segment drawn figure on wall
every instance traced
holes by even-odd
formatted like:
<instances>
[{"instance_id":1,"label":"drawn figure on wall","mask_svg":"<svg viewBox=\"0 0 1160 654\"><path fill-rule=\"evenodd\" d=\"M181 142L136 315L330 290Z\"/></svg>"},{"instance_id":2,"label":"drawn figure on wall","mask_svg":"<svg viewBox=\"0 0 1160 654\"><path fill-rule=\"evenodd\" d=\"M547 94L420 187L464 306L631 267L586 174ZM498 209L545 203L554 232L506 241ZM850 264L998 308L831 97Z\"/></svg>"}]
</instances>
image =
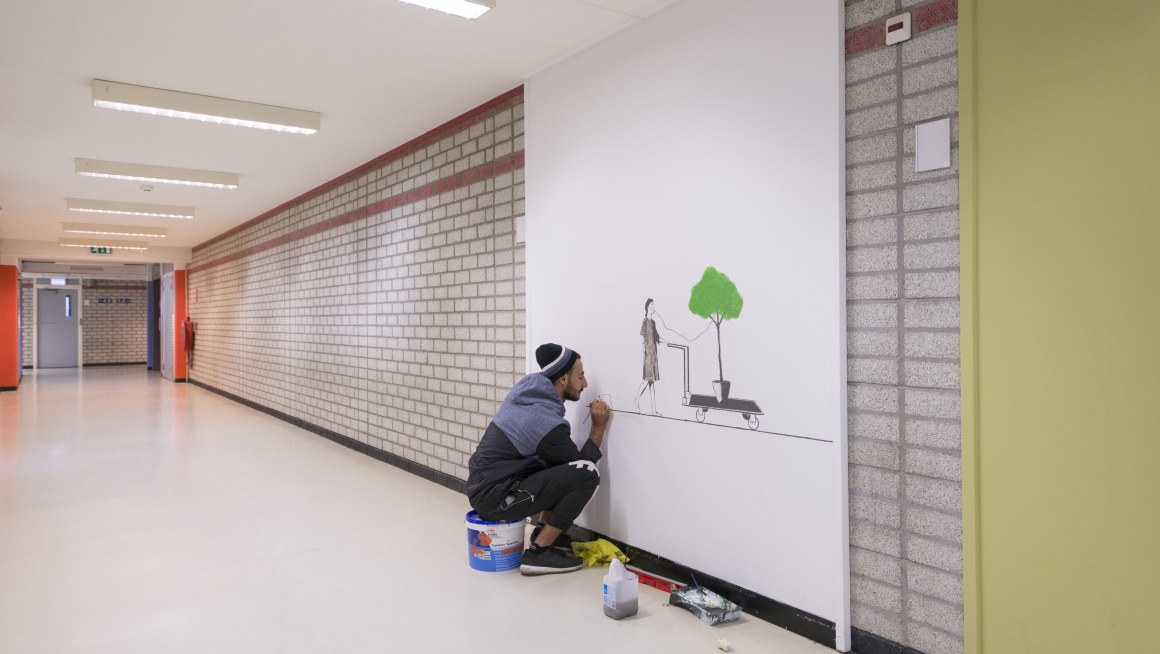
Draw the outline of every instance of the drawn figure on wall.
<instances>
[{"instance_id":1,"label":"drawn figure on wall","mask_svg":"<svg viewBox=\"0 0 1160 654\"><path fill-rule=\"evenodd\" d=\"M643 359L642 374L643 380L635 396L635 403L638 414L642 412L640 402L645 392L649 393L652 415L663 417L657 410L655 392L655 383L660 380L658 353L659 344L670 344L673 336L688 343L692 340L667 326L663 317L658 313L653 298L648 298L645 304L645 314L640 330ZM661 330L672 335L666 338L661 337ZM658 318L661 324L659 329L657 323Z\"/></svg>"},{"instance_id":2,"label":"drawn figure on wall","mask_svg":"<svg viewBox=\"0 0 1160 654\"><path fill-rule=\"evenodd\" d=\"M648 298L645 304L645 315L640 330L643 352L643 381L635 396L636 409L640 412L640 400L645 391L649 392L653 415L661 415L656 411L655 384L660 378L657 348L660 343L665 342L660 338L657 328L655 318L656 312L653 298Z\"/></svg>"}]
</instances>

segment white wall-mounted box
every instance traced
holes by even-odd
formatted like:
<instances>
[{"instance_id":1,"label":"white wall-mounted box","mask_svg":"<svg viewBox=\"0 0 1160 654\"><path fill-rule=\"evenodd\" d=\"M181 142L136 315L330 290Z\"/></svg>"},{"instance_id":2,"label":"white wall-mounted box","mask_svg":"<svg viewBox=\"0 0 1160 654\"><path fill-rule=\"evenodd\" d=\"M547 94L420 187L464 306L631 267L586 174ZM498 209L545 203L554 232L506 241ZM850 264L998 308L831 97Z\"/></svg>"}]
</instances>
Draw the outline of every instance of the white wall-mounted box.
<instances>
[{"instance_id":1,"label":"white wall-mounted box","mask_svg":"<svg viewBox=\"0 0 1160 654\"><path fill-rule=\"evenodd\" d=\"M911 13L907 12L888 19L885 23L886 34L885 41L886 45L893 45L910 39L912 34L911 19Z\"/></svg>"},{"instance_id":2,"label":"white wall-mounted box","mask_svg":"<svg viewBox=\"0 0 1160 654\"><path fill-rule=\"evenodd\" d=\"M922 172L944 168L951 166L950 129L950 118L945 118L915 125L915 160L916 172Z\"/></svg>"}]
</instances>

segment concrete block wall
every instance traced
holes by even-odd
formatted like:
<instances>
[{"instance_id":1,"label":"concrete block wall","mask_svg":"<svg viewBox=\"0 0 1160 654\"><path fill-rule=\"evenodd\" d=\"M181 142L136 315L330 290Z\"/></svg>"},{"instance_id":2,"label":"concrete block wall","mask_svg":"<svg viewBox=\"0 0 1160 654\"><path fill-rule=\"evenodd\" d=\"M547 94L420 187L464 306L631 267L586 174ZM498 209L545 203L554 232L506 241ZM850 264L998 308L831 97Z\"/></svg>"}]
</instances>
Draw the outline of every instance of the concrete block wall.
<instances>
[{"instance_id":1,"label":"concrete block wall","mask_svg":"<svg viewBox=\"0 0 1160 654\"><path fill-rule=\"evenodd\" d=\"M144 282L84 280L82 297L84 302L82 317L83 323L83 360L84 365L131 363L145 363L147 352L147 307L146 286ZM100 303L100 299L110 299L112 303ZM118 303L118 300L128 300L128 303Z\"/></svg>"},{"instance_id":2,"label":"concrete block wall","mask_svg":"<svg viewBox=\"0 0 1160 654\"><path fill-rule=\"evenodd\" d=\"M467 478L467 460L502 399L524 372L524 247L515 242L515 220L524 213L522 87L496 99L345 176L194 249L189 281L190 315L199 324L191 379L462 480Z\"/></svg>"},{"instance_id":3,"label":"concrete block wall","mask_svg":"<svg viewBox=\"0 0 1160 654\"><path fill-rule=\"evenodd\" d=\"M35 358L33 350L34 346L34 317L33 312L34 292L33 283L21 281L21 301L22 309L21 313L22 333L22 367L30 367L34 365Z\"/></svg>"},{"instance_id":4,"label":"concrete block wall","mask_svg":"<svg viewBox=\"0 0 1160 654\"><path fill-rule=\"evenodd\" d=\"M847 221L850 536L852 614L857 651L882 651L879 637L929 654L957 654L963 652L963 609L959 361L957 7L956 0L853 0L846 3ZM914 124L942 117L952 118L952 167L923 173L914 173ZM884 18L911 11L915 35L903 43L886 47Z\"/></svg>"}]
</instances>

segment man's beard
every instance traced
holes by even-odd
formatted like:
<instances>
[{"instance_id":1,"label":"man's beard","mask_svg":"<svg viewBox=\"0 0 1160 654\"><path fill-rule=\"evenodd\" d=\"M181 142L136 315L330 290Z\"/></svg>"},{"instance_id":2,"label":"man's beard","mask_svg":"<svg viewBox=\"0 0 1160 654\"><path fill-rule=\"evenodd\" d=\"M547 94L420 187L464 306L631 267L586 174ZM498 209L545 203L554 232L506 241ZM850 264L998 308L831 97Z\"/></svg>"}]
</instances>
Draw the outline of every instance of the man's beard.
<instances>
[{"instance_id":1,"label":"man's beard","mask_svg":"<svg viewBox=\"0 0 1160 654\"><path fill-rule=\"evenodd\" d=\"M566 389L565 395L565 399L571 401L580 401L581 392L579 389L575 390L571 389Z\"/></svg>"}]
</instances>

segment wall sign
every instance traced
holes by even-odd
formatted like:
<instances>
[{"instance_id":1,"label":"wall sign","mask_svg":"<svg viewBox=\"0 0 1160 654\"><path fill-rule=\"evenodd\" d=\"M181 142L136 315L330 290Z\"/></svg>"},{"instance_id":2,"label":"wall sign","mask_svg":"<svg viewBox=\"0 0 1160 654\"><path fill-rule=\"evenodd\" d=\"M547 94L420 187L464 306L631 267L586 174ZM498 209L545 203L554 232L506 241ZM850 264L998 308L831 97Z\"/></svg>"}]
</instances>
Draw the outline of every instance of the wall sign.
<instances>
[{"instance_id":1,"label":"wall sign","mask_svg":"<svg viewBox=\"0 0 1160 654\"><path fill-rule=\"evenodd\" d=\"M113 248L109 247L90 247L90 254L105 255L113 255Z\"/></svg>"}]
</instances>

